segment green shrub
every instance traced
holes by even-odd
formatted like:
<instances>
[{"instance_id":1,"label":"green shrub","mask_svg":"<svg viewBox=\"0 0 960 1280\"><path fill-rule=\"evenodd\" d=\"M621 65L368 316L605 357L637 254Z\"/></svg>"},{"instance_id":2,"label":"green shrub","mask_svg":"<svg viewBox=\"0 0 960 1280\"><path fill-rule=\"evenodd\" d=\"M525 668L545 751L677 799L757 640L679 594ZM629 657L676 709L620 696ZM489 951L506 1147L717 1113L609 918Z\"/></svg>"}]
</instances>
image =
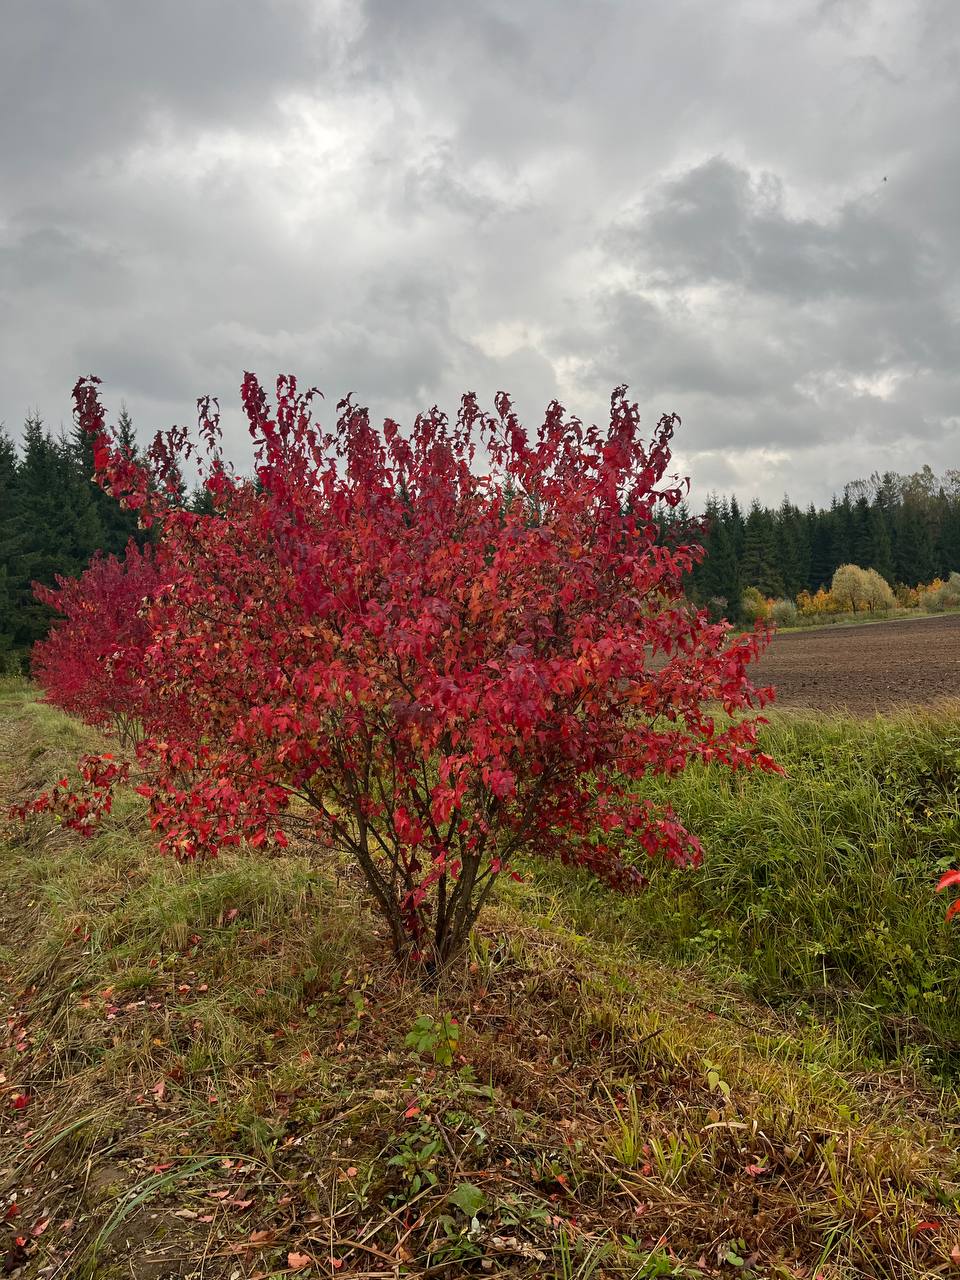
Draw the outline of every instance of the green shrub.
<instances>
[{"instance_id":1,"label":"green shrub","mask_svg":"<svg viewBox=\"0 0 960 1280\"><path fill-rule=\"evenodd\" d=\"M922 593L923 608L929 612L942 612L948 608L955 608L960 606L960 573L953 572L947 581L941 583Z\"/></svg>"},{"instance_id":2,"label":"green shrub","mask_svg":"<svg viewBox=\"0 0 960 1280\"><path fill-rule=\"evenodd\" d=\"M777 599L770 610L770 617L774 624L779 627L791 626L796 624L798 614L797 605L790 599Z\"/></svg>"},{"instance_id":3,"label":"green shrub","mask_svg":"<svg viewBox=\"0 0 960 1280\"><path fill-rule=\"evenodd\" d=\"M745 589L741 599L741 615L744 621L751 624L768 617L770 605L768 601L757 588L752 586Z\"/></svg>"}]
</instances>

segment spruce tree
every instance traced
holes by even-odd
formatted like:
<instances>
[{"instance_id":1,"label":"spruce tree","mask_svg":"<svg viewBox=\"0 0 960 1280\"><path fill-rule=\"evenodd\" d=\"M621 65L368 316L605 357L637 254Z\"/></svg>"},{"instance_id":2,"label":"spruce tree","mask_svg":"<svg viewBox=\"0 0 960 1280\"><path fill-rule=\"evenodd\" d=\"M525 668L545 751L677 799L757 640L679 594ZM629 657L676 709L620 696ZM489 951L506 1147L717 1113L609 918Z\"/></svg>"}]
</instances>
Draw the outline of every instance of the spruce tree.
<instances>
[{"instance_id":1,"label":"spruce tree","mask_svg":"<svg viewBox=\"0 0 960 1280\"><path fill-rule=\"evenodd\" d=\"M778 562L776 531L773 515L769 510L761 507L758 501L753 500L746 521L742 569L743 585L757 587L764 596L777 596L783 594L783 581Z\"/></svg>"}]
</instances>

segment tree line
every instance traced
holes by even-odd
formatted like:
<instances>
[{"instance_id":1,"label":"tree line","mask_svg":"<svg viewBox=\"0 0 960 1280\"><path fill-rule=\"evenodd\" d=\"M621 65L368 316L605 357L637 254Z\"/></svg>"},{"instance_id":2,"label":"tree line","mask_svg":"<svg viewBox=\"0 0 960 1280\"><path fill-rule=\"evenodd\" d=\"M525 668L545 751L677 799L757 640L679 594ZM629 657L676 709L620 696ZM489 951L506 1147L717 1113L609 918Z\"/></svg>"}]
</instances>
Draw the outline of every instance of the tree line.
<instances>
[{"instance_id":1,"label":"tree line","mask_svg":"<svg viewBox=\"0 0 960 1280\"><path fill-rule=\"evenodd\" d=\"M960 471L949 470L940 478L928 466L908 476L889 472L848 484L827 508L800 508L785 497L778 507L765 507L755 500L745 512L735 497L711 495L706 504L703 541L707 554L692 575L692 595L714 613L738 620L744 590L753 586L766 597L794 598L801 592L829 588L834 572L842 565L851 563L876 571L892 586L900 583L911 586L941 578L960 568ZM672 518L681 522L686 514L680 511Z\"/></svg>"},{"instance_id":2,"label":"tree line","mask_svg":"<svg viewBox=\"0 0 960 1280\"><path fill-rule=\"evenodd\" d=\"M19 448L0 430L0 660L6 668L19 663L35 642L46 634L54 612L34 597L33 582L53 587L56 576L77 577L96 551L121 553L130 538L143 542L134 514L124 510L92 481L94 467L91 441L77 430L53 436L36 414L27 418ZM136 452L133 424L125 411L118 416L117 429L124 447Z\"/></svg>"},{"instance_id":3,"label":"tree line","mask_svg":"<svg viewBox=\"0 0 960 1280\"><path fill-rule=\"evenodd\" d=\"M888 472L848 484L827 508L799 508L786 497L777 508L754 502L745 511L735 497L711 495L705 506L702 540L708 554L693 572L689 589L694 599L715 614L740 621L743 591L754 586L766 597L791 597L829 585L836 569L847 562L875 569L890 585L926 583L960 568L960 471L952 470L939 477L928 466L908 476ZM77 429L53 435L36 414L27 417L19 447L0 429L0 664L19 665L34 643L46 634L53 614L48 606L35 598L32 583L54 586L56 575L78 577L96 551L120 554L130 538L144 544L134 516L96 486L90 440ZM120 446L138 454L131 416L123 409L116 420ZM662 517L676 526L691 518L684 505ZM205 493L183 499L196 510L206 505Z\"/></svg>"}]
</instances>

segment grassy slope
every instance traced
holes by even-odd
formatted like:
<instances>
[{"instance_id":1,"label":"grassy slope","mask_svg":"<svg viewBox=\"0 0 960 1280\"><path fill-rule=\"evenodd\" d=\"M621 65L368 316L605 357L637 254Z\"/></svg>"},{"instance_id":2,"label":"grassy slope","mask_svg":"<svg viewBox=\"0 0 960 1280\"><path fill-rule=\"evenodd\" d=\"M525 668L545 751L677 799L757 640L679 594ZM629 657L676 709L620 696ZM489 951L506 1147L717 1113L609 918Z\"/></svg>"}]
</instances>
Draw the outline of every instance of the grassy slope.
<instances>
[{"instance_id":1,"label":"grassy slope","mask_svg":"<svg viewBox=\"0 0 960 1280\"><path fill-rule=\"evenodd\" d=\"M581 877L565 899L581 925L627 940L633 949L692 962L737 981L750 994L802 1014L811 1010L838 1019L861 1058L905 1060L949 1080L960 1070L960 932L944 920L945 903L931 891L939 872L960 862L960 706L864 720L780 713L766 731L764 745L786 768L787 776L731 774L720 768L691 768L674 780L652 782L647 793L671 804L707 845L704 867L692 874L653 868L650 890L638 899L616 902Z\"/></svg>"},{"instance_id":2,"label":"grassy slope","mask_svg":"<svg viewBox=\"0 0 960 1280\"><path fill-rule=\"evenodd\" d=\"M795 838L809 846L804 805L783 788L778 809L741 782L726 797L715 779L689 777L678 795L717 846L700 878L659 877L648 899L628 905L544 874L488 914L468 960L440 991L424 991L385 966L383 944L368 934L349 879L298 856L228 858L208 868L176 868L152 854L135 797L126 797L99 837L84 844L43 824L10 833L0 853L0 994L9 1037L0 1054L0 1268L32 1275L119 1277L324 1275L751 1276L929 1276L942 1274L959 1236L953 1095L920 1085L906 1069L864 1060L875 1016L820 1023L812 1005L803 1019L752 1002L736 990L747 982L771 996L788 968L774 963L791 921L798 955L838 908L826 899L798 913L823 863L786 856ZM0 777L6 801L36 791L95 738L15 688L0 703ZM755 921L743 856L764 824L780 833L765 841L792 870L767 917ZM641 956L663 947L698 961L665 967ZM810 743L811 777L792 782L817 792L825 774ZM789 978L810 989L821 959ZM445 1014L458 1021L455 1045L440 1032ZM417 1046L407 1042L417 1015L427 1018ZM879 918L889 899L863 894ZM936 964L953 964L947 940ZM19 1211L1 1224L13 1196Z\"/></svg>"}]
</instances>

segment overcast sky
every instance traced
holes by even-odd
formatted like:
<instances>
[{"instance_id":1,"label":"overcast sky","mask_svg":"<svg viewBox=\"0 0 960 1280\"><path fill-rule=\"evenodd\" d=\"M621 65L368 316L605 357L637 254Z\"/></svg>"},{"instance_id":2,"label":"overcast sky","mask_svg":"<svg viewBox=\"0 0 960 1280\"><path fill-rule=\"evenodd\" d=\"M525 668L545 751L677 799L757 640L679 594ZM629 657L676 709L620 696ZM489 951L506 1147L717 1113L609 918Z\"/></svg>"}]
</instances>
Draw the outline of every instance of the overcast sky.
<instances>
[{"instance_id":1,"label":"overcast sky","mask_svg":"<svg viewBox=\"0 0 960 1280\"><path fill-rule=\"evenodd\" d=\"M650 426L664 410L681 414L676 456L700 496L714 488L750 497L823 501L846 480L878 470L960 466L960 0L126 0L3 0L0 52L0 417L14 433L32 406L54 427L70 420L70 389L79 373L98 372L113 410L126 400L142 438L174 422L193 422L198 394L221 395L231 452L241 465L249 458L237 410L243 369L269 380L288 369L325 390L329 411L345 391L402 421L434 402L453 412L462 391L511 390L529 422L556 396L581 417L602 418L612 385L627 381Z\"/></svg>"}]
</instances>

